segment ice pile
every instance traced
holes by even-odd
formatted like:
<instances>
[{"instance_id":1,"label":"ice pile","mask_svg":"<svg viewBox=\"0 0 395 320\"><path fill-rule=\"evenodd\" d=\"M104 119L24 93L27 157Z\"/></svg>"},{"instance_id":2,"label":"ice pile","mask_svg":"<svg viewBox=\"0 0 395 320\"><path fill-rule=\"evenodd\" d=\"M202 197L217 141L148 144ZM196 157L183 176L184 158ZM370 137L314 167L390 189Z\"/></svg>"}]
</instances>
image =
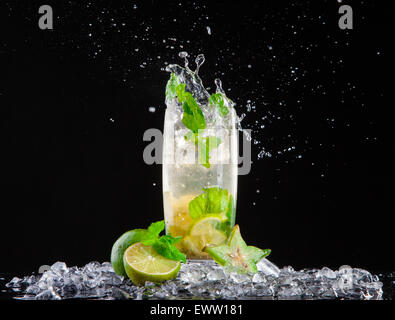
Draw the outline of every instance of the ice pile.
<instances>
[{"instance_id":1,"label":"ice pile","mask_svg":"<svg viewBox=\"0 0 395 320\"><path fill-rule=\"evenodd\" d=\"M116 300L120 299L265 299L382 299L382 284L377 277L362 269L343 266L334 271L326 267L319 269L304 269L297 272L291 267L278 268L267 259L263 259L257 264L259 272L253 275L230 273L226 273L223 268L212 261L202 261L192 260L183 265L176 279L157 284L147 282L143 287L134 286L131 281L115 274L110 263L91 262L83 267L68 267L62 262L57 262L41 275L26 276L22 279L15 277L6 286L21 295L19 299L36 300L55 300L76 298Z\"/></svg>"}]
</instances>

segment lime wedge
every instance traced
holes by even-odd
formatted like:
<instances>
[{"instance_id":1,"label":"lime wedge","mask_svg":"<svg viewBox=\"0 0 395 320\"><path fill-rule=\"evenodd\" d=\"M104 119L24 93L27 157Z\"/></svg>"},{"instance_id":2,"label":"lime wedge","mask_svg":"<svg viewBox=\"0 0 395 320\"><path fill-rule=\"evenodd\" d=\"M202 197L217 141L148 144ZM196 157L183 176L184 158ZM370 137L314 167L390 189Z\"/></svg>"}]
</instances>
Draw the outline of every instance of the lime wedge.
<instances>
[{"instance_id":1,"label":"lime wedge","mask_svg":"<svg viewBox=\"0 0 395 320\"><path fill-rule=\"evenodd\" d=\"M124 267L127 274L131 281L136 285L143 285L147 281L158 283L167 280L174 279L178 274L181 264L179 261L171 260L160 255L150 246L146 246L139 242L129 247L125 252L123 257Z\"/></svg>"},{"instance_id":2,"label":"lime wedge","mask_svg":"<svg viewBox=\"0 0 395 320\"><path fill-rule=\"evenodd\" d=\"M195 221L190 228L188 234L183 238L181 242L183 249L190 258L211 258L208 254L203 251L205 247L211 245L216 246L225 243L227 238L225 233L221 229L223 225L227 220L222 215L214 214L209 214Z\"/></svg>"}]
</instances>

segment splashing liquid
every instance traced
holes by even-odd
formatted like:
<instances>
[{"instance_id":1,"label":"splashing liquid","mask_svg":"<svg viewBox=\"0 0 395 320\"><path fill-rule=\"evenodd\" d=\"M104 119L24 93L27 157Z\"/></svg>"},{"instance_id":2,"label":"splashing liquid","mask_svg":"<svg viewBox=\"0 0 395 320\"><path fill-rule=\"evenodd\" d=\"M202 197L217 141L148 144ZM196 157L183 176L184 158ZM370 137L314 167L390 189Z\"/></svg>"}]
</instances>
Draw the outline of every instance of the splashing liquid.
<instances>
[{"instance_id":1,"label":"splashing liquid","mask_svg":"<svg viewBox=\"0 0 395 320\"><path fill-rule=\"evenodd\" d=\"M196 68L193 72L189 67L189 63L188 59L189 55L186 51L182 51L177 55L184 60L184 68L176 64L170 64L164 69L168 72L176 74L180 79L180 81L186 85L186 91L191 92L193 96L199 104L204 112L207 116L208 120L212 120L214 118L219 118L211 113L208 107L210 95L204 87L202 81L198 75L200 68L206 60L204 54L200 54L195 58ZM223 89L221 80L217 77L214 81L216 88L216 93L222 93L225 97L225 105L228 107L234 108L236 104L226 96L224 89ZM245 116L243 113L240 118L235 112L236 125L238 130L242 132L248 141L252 140L250 133L247 130L243 129L241 123ZM166 99L166 104L168 108L171 107L172 103Z\"/></svg>"}]
</instances>

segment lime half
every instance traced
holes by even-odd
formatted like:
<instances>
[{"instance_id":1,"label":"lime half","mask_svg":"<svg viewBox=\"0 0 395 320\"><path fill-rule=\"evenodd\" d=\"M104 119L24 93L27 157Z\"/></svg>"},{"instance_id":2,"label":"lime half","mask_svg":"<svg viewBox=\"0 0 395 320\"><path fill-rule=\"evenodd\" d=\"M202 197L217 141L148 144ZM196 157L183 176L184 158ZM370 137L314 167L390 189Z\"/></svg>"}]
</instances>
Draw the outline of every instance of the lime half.
<instances>
[{"instance_id":1,"label":"lime half","mask_svg":"<svg viewBox=\"0 0 395 320\"><path fill-rule=\"evenodd\" d=\"M182 240L182 244L183 250L187 253L188 257L195 258L211 258L208 254L203 251L206 246L211 245L216 246L225 243L227 238L226 233L220 230L223 225L227 220L223 216L216 214L211 214L203 217L194 222L190 228L188 233Z\"/></svg>"},{"instance_id":2,"label":"lime half","mask_svg":"<svg viewBox=\"0 0 395 320\"><path fill-rule=\"evenodd\" d=\"M147 281L158 283L167 280L174 279L178 274L181 264L179 261L171 260L160 255L150 246L146 246L139 242L129 247L125 252L123 257L124 267L128 276L135 285L143 285Z\"/></svg>"},{"instance_id":3,"label":"lime half","mask_svg":"<svg viewBox=\"0 0 395 320\"><path fill-rule=\"evenodd\" d=\"M136 229L123 233L117 240L114 244L112 248L111 255L111 261L114 271L119 275L126 277L127 275L124 268L123 261L123 256L126 249L130 246L136 243L141 241L145 235L147 231L144 229Z\"/></svg>"}]
</instances>

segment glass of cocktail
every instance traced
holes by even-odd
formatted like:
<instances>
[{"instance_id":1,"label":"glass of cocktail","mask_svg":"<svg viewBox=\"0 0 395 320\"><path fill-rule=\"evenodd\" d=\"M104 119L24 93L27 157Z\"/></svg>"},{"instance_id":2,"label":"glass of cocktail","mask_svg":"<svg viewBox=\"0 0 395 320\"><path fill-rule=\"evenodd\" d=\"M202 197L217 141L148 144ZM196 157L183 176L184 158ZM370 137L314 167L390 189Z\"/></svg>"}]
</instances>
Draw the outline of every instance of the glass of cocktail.
<instances>
[{"instance_id":1,"label":"glass of cocktail","mask_svg":"<svg viewBox=\"0 0 395 320\"><path fill-rule=\"evenodd\" d=\"M184 252L189 259L210 259L209 255L204 251L208 246L217 245L224 243L235 223L237 188L238 135L236 130L237 116L234 110L232 101L226 97L219 80L216 80L217 90L215 94L210 95L203 86L196 71L191 71L186 63L185 69L175 64L168 66L166 70L172 72L166 88L166 101L167 107L165 115L164 128L163 157L163 195L166 232L175 237L181 235L182 239L178 245L180 250ZM198 66L204 60L200 54L196 60Z\"/></svg>"}]
</instances>

